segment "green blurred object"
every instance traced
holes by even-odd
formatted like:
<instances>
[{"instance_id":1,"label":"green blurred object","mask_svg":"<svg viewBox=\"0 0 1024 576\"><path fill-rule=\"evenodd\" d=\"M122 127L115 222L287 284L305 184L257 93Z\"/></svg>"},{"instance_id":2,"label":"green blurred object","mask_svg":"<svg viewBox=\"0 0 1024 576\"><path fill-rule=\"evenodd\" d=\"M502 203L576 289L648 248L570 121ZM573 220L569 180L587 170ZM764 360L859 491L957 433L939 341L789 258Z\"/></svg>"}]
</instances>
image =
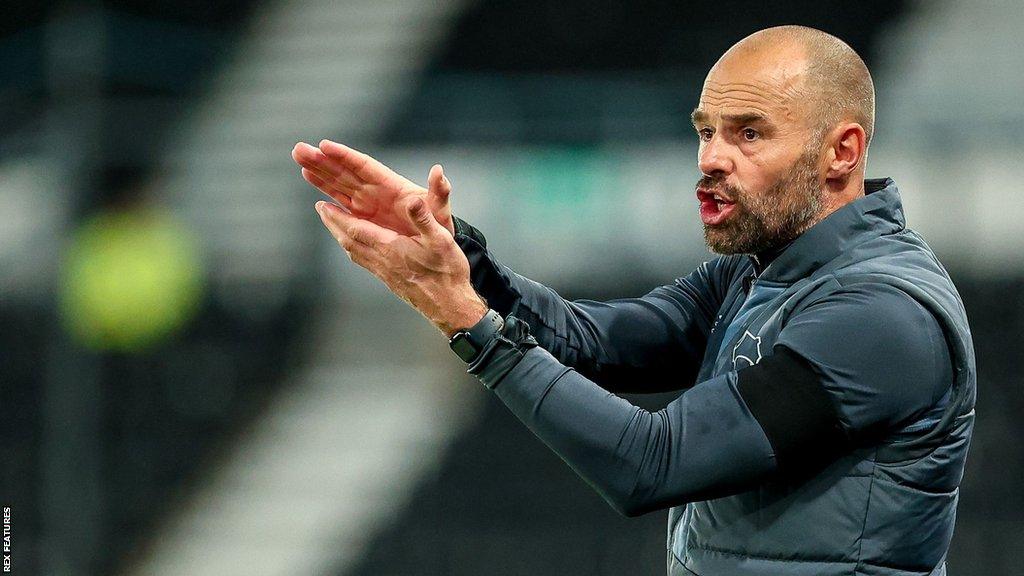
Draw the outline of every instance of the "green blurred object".
<instances>
[{"instance_id":1,"label":"green blurred object","mask_svg":"<svg viewBox=\"0 0 1024 576\"><path fill-rule=\"evenodd\" d=\"M154 346L185 325L195 315L202 293L202 276L200 260L189 232L169 214L151 207L132 208L105 211L87 220L74 236L65 258L60 295L60 310L64 326L75 339L93 350L138 352Z\"/></svg>"}]
</instances>

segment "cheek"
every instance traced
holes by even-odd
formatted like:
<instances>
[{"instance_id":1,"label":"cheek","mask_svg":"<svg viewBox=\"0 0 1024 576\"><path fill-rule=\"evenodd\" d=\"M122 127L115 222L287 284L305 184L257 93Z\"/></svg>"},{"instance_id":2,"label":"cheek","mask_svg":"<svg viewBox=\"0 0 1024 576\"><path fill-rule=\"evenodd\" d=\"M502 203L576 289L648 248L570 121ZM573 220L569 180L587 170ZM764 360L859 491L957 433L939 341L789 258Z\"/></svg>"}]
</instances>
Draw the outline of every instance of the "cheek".
<instances>
[{"instance_id":1,"label":"cheek","mask_svg":"<svg viewBox=\"0 0 1024 576\"><path fill-rule=\"evenodd\" d=\"M737 165L736 174L740 186L746 191L748 196L760 197L787 176L788 170L792 168L792 163L777 151L764 147L747 150Z\"/></svg>"},{"instance_id":2,"label":"cheek","mask_svg":"<svg viewBox=\"0 0 1024 576\"><path fill-rule=\"evenodd\" d=\"M734 175L736 185L743 191L746 198L759 197L770 187L775 176L772 170L771 170L762 163L750 157L744 157L741 161L737 163Z\"/></svg>"}]
</instances>

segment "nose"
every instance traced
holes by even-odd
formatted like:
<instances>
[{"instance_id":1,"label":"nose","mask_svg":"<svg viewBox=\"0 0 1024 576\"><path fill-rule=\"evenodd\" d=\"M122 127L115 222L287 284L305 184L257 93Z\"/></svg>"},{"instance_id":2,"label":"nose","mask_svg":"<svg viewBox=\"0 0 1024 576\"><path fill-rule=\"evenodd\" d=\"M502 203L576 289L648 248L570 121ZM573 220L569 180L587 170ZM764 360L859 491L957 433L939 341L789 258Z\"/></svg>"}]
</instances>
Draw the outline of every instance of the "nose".
<instances>
[{"instance_id":1,"label":"nose","mask_svg":"<svg viewBox=\"0 0 1024 576\"><path fill-rule=\"evenodd\" d=\"M718 134L714 134L707 142L703 142L698 153L698 166L703 175L714 177L720 177L727 176L733 172L734 165L729 155L728 144L722 141Z\"/></svg>"}]
</instances>

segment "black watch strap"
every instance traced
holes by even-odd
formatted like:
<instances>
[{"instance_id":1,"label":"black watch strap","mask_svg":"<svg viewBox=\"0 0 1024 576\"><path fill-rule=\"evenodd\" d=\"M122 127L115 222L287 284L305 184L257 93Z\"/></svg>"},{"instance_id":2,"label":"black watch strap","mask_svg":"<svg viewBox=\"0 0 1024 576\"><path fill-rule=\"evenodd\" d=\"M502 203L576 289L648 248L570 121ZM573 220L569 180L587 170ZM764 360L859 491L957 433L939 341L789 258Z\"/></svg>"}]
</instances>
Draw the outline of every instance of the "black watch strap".
<instances>
[{"instance_id":1,"label":"black watch strap","mask_svg":"<svg viewBox=\"0 0 1024 576\"><path fill-rule=\"evenodd\" d=\"M504 320L496 310L489 309L483 318L472 327L455 333L449 341L450 348L464 361L468 363L472 362L490 339L496 334L500 332L504 324Z\"/></svg>"}]
</instances>

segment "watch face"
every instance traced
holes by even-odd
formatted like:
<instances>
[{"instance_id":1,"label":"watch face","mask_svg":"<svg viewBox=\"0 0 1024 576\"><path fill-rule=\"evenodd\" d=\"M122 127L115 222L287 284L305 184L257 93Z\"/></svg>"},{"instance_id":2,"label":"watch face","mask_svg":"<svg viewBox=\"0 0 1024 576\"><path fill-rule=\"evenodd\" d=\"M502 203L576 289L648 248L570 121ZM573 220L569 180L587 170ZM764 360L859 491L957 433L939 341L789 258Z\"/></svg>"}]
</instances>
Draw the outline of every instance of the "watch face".
<instances>
[{"instance_id":1,"label":"watch face","mask_svg":"<svg viewBox=\"0 0 1024 576\"><path fill-rule=\"evenodd\" d=\"M450 346L455 353L466 362L470 362L476 354L477 350L468 338L468 333L460 332L455 335L452 340Z\"/></svg>"}]
</instances>

